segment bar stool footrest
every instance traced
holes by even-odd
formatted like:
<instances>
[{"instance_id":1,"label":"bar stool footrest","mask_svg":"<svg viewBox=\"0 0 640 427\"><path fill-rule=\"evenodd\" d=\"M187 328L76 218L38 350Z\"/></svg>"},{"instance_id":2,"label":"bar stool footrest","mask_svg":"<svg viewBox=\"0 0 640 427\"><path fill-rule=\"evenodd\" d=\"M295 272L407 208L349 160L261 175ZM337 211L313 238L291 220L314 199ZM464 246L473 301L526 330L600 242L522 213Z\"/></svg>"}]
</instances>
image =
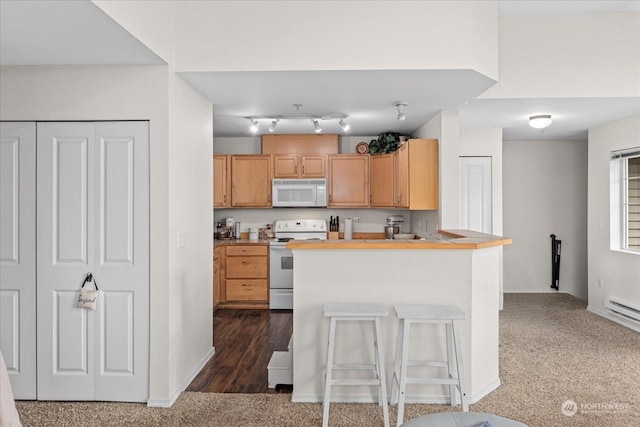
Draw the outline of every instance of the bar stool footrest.
<instances>
[{"instance_id":1,"label":"bar stool footrest","mask_svg":"<svg viewBox=\"0 0 640 427\"><path fill-rule=\"evenodd\" d=\"M375 371L376 369L375 365L371 365L351 364L353 365L344 364L336 365L334 364L332 368L334 370L371 370Z\"/></svg>"},{"instance_id":2,"label":"bar stool footrest","mask_svg":"<svg viewBox=\"0 0 640 427\"><path fill-rule=\"evenodd\" d=\"M409 361L407 362L407 366L408 368L413 367L443 367L448 368L449 364L445 361L420 361L412 360L414 361Z\"/></svg>"},{"instance_id":3,"label":"bar stool footrest","mask_svg":"<svg viewBox=\"0 0 640 427\"><path fill-rule=\"evenodd\" d=\"M355 385L376 386L380 386L380 380L376 379L332 379L331 382L332 385L355 386Z\"/></svg>"}]
</instances>

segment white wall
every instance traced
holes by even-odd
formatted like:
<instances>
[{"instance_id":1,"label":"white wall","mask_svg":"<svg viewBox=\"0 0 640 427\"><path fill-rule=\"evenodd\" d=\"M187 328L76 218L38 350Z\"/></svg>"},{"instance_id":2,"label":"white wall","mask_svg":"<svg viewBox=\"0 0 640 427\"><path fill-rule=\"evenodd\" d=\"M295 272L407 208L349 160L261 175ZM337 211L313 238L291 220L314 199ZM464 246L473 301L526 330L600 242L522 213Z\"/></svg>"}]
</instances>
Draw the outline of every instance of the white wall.
<instances>
[{"instance_id":1,"label":"white wall","mask_svg":"<svg viewBox=\"0 0 640 427\"><path fill-rule=\"evenodd\" d=\"M97 6L110 16L120 25L168 63L173 63L175 46L175 17L176 1L124 1L102 0L90 0ZM152 15L153 19L149 19Z\"/></svg>"},{"instance_id":2,"label":"white wall","mask_svg":"<svg viewBox=\"0 0 640 427\"><path fill-rule=\"evenodd\" d=\"M551 233L562 241L559 291L571 294L583 300L587 297L587 141L505 141L503 154L504 158L503 169L504 234L513 239L513 244L504 247L504 292L556 292L551 289Z\"/></svg>"},{"instance_id":3,"label":"white wall","mask_svg":"<svg viewBox=\"0 0 640 427\"><path fill-rule=\"evenodd\" d=\"M589 189L588 212L588 283L589 309L602 315L607 315L604 309L604 298L609 297L616 297L640 307L640 254L626 253L610 249L610 164L610 155L611 151L640 146L640 115L630 118L598 127L589 131L589 148L588 177Z\"/></svg>"},{"instance_id":4,"label":"white wall","mask_svg":"<svg viewBox=\"0 0 640 427\"><path fill-rule=\"evenodd\" d=\"M483 94L480 98L534 98L557 97L577 98L586 97L614 97L637 96L640 91L640 13L595 13L575 15L568 14L504 16L500 17L500 75L499 82Z\"/></svg>"},{"instance_id":5,"label":"white wall","mask_svg":"<svg viewBox=\"0 0 640 427\"><path fill-rule=\"evenodd\" d=\"M193 359L204 358L204 346L212 350L211 303L204 304L211 292L212 275L211 152L211 106L182 83L173 80L169 91L169 75L167 66L80 66L56 67L0 67L0 120L150 120L150 286L150 401L169 403L187 377L185 372L196 368ZM175 251L177 230L185 230L188 236L187 248ZM195 289L200 292L196 301L187 301L184 297L192 298Z\"/></svg>"},{"instance_id":6,"label":"white wall","mask_svg":"<svg viewBox=\"0 0 640 427\"><path fill-rule=\"evenodd\" d=\"M450 69L472 69L497 81L498 63L498 17L496 1L417 2L413 1L361 1L339 2L317 1L255 1L250 3L233 1L185 1L177 11L177 39L176 62L178 71L301 70Z\"/></svg>"},{"instance_id":7,"label":"white wall","mask_svg":"<svg viewBox=\"0 0 640 427\"><path fill-rule=\"evenodd\" d=\"M169 390L180 392L188 385L184 382L189 380L201 363L212 355L213 339L213 256L212 169L212 104L175 74L171 73L169 77L169 133L170 137L169 156L169 213L169 246L170 250L169 293L169 312L170 322L167 330L171 355L170 368ZM185 246L179 249L176 243L179 232L185 237Z\"/></svg>"},{"instance_id":8,"label":"white wall","mask_svg":"<svg viewBox=\"0 0 640 427\"><path fill-rule=\"evenodd\" d=\"M411 136L415 138L433 138L438 139L439 169L439 195L438 224L440 229L457 229L459 222L459 171L460 141L459 116L457 111L442 111L426 123ZM418 219L423 223L433 224L435 217L434 211L422 211L413 215L413 222L417 224Z\"/></svg>"},{"instance_id":9,"label":"white wall","mask_svg":"<svg viewBox=\"0 0 640 427\"><path fill-rule=\"evenodd\" d=\"M491 157L491 195L492 205L491 209L492 213L492 234L497 235L503 235L503 152L502 129L498 128L484 128L482 129L460 129L460 156L487 156ZM499 306L501 310L503 306L504 274L503 256L504 246L498 247L499 275L499 291L500 295Z\"/></svg>"}]
</instances>

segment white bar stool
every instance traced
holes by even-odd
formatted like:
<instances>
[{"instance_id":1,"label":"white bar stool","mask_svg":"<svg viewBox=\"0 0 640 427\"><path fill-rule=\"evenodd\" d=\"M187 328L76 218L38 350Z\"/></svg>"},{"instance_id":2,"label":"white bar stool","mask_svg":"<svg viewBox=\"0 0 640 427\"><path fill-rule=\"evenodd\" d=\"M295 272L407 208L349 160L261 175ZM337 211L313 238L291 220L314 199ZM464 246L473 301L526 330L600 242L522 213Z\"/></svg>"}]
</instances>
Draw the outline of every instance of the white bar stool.
<instances>
[{"instance_id":1,"label":"white bar stool","mask_svg":"<svg viewBox=\"0 0 640 427\"><path fill-rule=\"evenodd\" d=\"M457 401L455 391L457 386L460 394L463 411L469 412L463 369L459 332L456 327L456 320L466 320L466 314L459 308L455 306L431 305L417 305L399 304L394 307L396 315L400 321L397 339L392 385L391 404L398 404L397 419L397 427L403 423L405 398L406 398L406 384L442 384L449 385L449 390L451 406L455 406ZM442 323L446 325L446 335L447 361L423 361L409 360L409 348L410 326L415 323ZM432 378L420 377L408 377L408 367L438 367L447 369L447 377ZM453 364L454 355L457 375L454 375Z\"/></svg>"},{"instance_id":2,"label":"white bar stool","mask_svg":"<svg viewBox=\"0 0 640 427\"><path fill-rule=\"evenodd\" d=\"M365 304L359 303L337 304L324 304L324 317L330 317L330 327L329 331L323 403L323 427L328 427L331 387L335 385L347 386L358 385L378 386L378 402L383 408L384 427L389 427L389 416L387 394L384 366L384 360L380 322L380 317L387 316L388 312L382 304ZM336 325L338 321L373 321L373 334L375 365L362 364L334 364L335 337ZM372 370L375 374L375 378L369 379L333 379L333 370Z\"/></svg>"}]
</instances>

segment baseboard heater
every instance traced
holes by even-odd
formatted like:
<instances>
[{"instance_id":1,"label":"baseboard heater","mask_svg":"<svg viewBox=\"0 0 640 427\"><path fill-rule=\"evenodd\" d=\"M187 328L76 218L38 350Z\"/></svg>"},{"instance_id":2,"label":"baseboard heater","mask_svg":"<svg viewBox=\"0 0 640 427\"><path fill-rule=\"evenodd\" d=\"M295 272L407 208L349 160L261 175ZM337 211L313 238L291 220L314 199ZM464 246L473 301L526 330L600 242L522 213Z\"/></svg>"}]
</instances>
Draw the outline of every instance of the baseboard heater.
<instances>
[{"instance_id":1,"label":"baseboard heater","mask_svg":"<svg viewBox=\"0 0 640 427\"><path fill-rule=\"evenodd\" d=\"M633 322L640 325L640 308L638 307L614 298L605 298L605 308L612 314Z\"/></svg>"}]
</instances>

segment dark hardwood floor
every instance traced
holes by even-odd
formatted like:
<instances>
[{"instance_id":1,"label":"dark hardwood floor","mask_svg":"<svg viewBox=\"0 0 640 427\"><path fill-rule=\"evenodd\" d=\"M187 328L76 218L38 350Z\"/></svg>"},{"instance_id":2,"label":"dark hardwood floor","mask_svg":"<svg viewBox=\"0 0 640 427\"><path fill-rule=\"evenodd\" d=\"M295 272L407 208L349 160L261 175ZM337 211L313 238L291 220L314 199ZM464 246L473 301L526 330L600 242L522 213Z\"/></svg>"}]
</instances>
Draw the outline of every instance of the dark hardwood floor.
<instances>
[{"instance_id":1,"label":"dark hardwood floor","mask_svg":"<svg viewBox=\"0 0 640 427\"><path fill-rule=\"evenodd\" d=\"M291 393L292 386L279 386L274 389L269 389L267 367L273 351L286 351L292 332L292 310L232 310L226 309L214 311L213 339L216 353L188 387L186 391L225 393Z\"/></svg>"}]
</instances>

